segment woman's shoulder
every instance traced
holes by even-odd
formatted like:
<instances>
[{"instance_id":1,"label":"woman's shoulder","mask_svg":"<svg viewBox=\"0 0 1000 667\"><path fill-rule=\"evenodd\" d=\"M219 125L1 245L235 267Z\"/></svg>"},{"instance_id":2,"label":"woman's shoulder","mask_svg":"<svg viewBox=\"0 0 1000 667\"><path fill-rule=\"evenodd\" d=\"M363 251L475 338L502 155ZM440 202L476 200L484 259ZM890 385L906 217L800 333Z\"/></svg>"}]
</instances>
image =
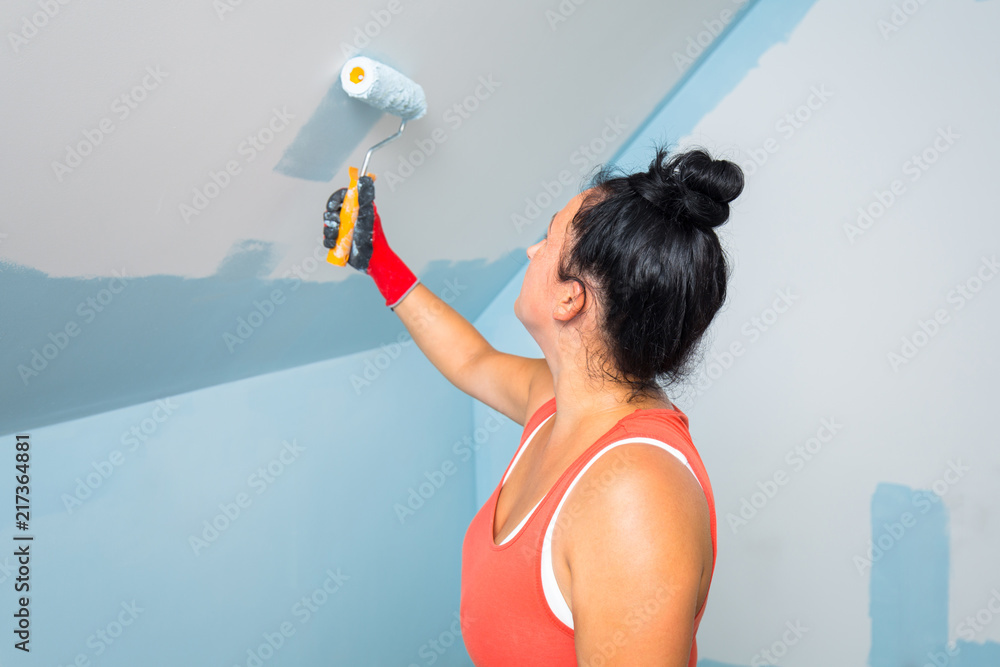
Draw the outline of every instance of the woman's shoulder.
<instances>
[{"instance_id":1,"label":"woman's shoulder","mask_svg":"<svg viewBox=\"0 0 1000 667\"><path fill-rule=\"evenodd\" d=\"M668 495L693 496L705 499L711 490L703 488L703 475L707 486L707 473L689 432L687 416L671 401L665 399L661 401L647 401L620 420L616 426L595 443L584 467L577 474L580 483L586 486L589 479L614 479L606 488L609 492L614 485L619 493L644 495L649 492L650 485L657 487Z\"/></svg>"},{"instance_id":2,"label":"woman's shoulder","mask_svg":"<svg viewBox=\"0 0 1000 667\"><path fill-rule=\"evenodd\" d=\"M714 498L704 465L687 429L686 418L681 410L654 409L637 411L621 423L622 430L595 453L593 457L576 475L578 482L565 499L574 517L580 517L580 531L599 531L622 520L632 521L645 527L634 536L638 541L644 535L663 530L699 535L711 555L714 536ZM645 514L650 506L665 509L666 513Z\"/></svg>"},{"instance_id":3,"label":"woman's shoulder","mask_svg":"<svg viewBox=\"0 0 1000 667\"><path fill-rule=\"evenodd\" d=\"M685 448L694 446L690 434L688 417L682 409L668 401L665 405L670 407L644 407L633 412L621 425L627 435L639 436L644 435L655 438L666 439L669 444L680 442L684 443Z\"/></svg>"},{"instance_id":4,"label":"woman's shoulder","mask_svg":"<svg viewBox=\"0 0 1000 667\"><path fill-rule=\"evenodd\" d=\"M641 443L627 443L616 446L595 460L579 477L579 483L567 494L565 509L573 518L564 538L565 557L572 571L610 566L613 554L658 555L652 559L629 561L625 569L634 570L643 562L676 563L685 561L687 584L700 593L699 602L707 591L707 582L703 581L703 573L714 566L714 511L698 478L678 459L658 447ZM637 570L633 573L637 586L644 580L663 579L680 576L678 572Z\"/></svg>"}]
</instances>

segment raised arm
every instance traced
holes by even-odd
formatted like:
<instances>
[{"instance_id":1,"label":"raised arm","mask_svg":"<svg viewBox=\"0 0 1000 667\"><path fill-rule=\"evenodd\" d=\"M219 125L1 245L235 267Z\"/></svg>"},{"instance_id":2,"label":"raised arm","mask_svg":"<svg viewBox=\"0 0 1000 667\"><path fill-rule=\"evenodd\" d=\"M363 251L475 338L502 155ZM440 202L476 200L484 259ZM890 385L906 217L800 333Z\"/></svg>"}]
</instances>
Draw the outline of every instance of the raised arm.
<instances>
[{"instance_id":1,"label":"raised arm","mask_svg":"<svg viewBox=\"0 0 1000 667\"><path fill-rule=\"evenodd\" d=\"M471 323L421 283L387 243L374 200L374 183L372 178L352 173L351 187L338 190L329 198L324 216L324 244L331 249L329 262L342 266L346 264L371 276L387 303L401 319L418 346L441 373L458 388L522 425L528 418L529 399L532 384L542 393L551 392L551 376L544 359L535 359L497 352Z\"/></svg>"},{"instance_id":2,"label":"raised arm","mask_svg":"<svg viewBox=\"0 0 1000 667\"><path fill-rule=\"evenodd\" d=\"M471 323L423 284L418 284L392 309L400 318L418 346L437 369L453 384L466 393L522 425L530 416L527 412L531 386L536 377L543 378L549 371L545 359L524 357L496 351Z\"/></svg>"}]
</instances>

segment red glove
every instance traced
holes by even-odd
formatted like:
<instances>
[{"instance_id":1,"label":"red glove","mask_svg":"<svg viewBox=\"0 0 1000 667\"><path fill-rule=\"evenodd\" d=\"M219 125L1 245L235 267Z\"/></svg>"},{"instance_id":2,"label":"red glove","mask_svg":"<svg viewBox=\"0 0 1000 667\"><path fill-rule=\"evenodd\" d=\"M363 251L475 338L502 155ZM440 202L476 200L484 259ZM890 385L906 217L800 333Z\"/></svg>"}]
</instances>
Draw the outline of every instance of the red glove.
<instances>
[{"instance_id":1,"label":"red glove","mask_svg":"<svg viewBox=\"0 0 1000 667\"><path fill-rule=\"evenodd\" d=\"M374 201L374 189L372 179L366 175L358 179L358 215L354 230L348 264L372 277L381 294L385 297L387 307L394 308L420 281L387 244ZM331 195L324 218L324 246L334 248L339 231L340 210L347 188L342 188Z\"/></svg>"},{"instance_id":2,"label":"red glove","mask_svg":"<svg viewBox=\"0 0 1000 667\"><path fill-rule=\"evenodd\" d=\"M368 265L367 271L386 300L386 305L393 309L420 282L415 275L392 250L385 239L379 215L373 201L372 205L374 219L372 255Z\"/></svg>"}]
</instances>

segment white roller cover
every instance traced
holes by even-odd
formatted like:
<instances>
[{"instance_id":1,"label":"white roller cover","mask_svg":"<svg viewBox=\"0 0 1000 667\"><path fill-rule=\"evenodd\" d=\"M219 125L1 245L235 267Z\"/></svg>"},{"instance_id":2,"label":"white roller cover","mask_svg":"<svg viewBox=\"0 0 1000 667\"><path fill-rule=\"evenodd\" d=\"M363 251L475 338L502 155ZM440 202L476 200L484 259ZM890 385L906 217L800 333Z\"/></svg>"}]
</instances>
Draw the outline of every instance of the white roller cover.
<instances>
[{"instance_id":1,"label":"white roller cover","mask_svg":"<svg viewBox=\"0 0 1000 667\"><path fill-rule=\"evenodd\" d=\"M424 115L426 111L426 101L423 88L399 72L381 63L362 56L351 58L341 70L341 82L344 89L350 96L364 101L377 108L407 120L415 119ZM357 82L352 81L350 73L359 67L361 76Z\"/></svg>"}]
</instances>

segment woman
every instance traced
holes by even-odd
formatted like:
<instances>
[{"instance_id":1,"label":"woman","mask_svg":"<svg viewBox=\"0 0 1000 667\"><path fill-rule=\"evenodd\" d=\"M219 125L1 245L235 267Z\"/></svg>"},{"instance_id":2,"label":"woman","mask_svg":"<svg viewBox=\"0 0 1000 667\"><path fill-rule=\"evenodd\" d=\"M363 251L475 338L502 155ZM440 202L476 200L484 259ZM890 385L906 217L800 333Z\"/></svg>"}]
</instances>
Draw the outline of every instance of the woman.
<instances>
[{"instance_id":1,"label":"woman","mask_svg":"<svg viewBox=\"0 0 1000 667\"><path fill-rule=\"evenodd\" d=\"M728 220L730 203L744 188L740 167L696 149L671 156L660 148L647 171L616 176L605 167L590 186L552 217L546 237L527 249L529 264L513 310L544 353L541 360L497 352L469 322L423 286L387 246L373 203L374 231L370 262L356 266L369 274L431 362L460 389L524 426L521 444L497 488L472 521L463 544L461 611L463 640L476 666L650 665L695 666L697 658L696 636L715 566L716 528L714 502L708 476L689 435L687 417L664 393L692 370L700 339L726 298L727 260L713 228ZM335 212L342 196L333 195L329 209Z\"/></svg>"}]
</instances>

